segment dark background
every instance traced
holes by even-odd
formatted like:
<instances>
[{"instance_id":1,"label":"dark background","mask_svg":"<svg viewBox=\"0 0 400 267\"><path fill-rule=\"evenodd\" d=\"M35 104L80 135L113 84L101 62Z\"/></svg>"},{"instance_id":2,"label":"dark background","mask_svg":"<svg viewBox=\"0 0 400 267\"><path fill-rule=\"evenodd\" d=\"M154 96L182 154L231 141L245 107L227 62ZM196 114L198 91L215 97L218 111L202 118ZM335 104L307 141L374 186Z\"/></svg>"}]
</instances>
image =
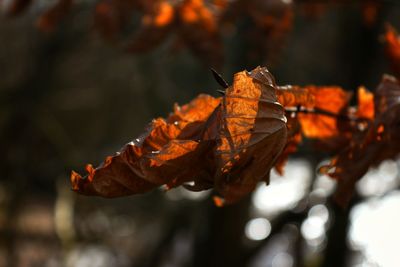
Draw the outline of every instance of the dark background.
<instances>
[{"instance_id":1,"label":"dark background","mask_svg":"<svg viewBox=\"0 0 400 267\"><path fill-rule=\"evenodd\" d=\"M82 173L84 164L90 162L95 165L141 133L152 118L167 115L175 102L183 104L202 92L216 96L219 87L210 74L209 66L184 48L178 51L171 49L170 40L146 54L129 54L103 40L92 28L92 7L88 2L75 5L70 14L53 34L45 34L35 29L34 20L41 8L32 8L28 13L16 18L0 17L0 266L197 266L378 266L379 261L362 247L352 246L347 237L352 221L349 215L353 206L384 199L389 194L395 194L399 185L398 162L394 161L382 169L395 177L381 190L363 191L361 184L358 195L347 211L337 210L330 201L329 192L318 196L315 169L324 156L306 147L293 157L294 168L303 162L309 174L309 181L300 198L271 214L257 209L251 196L234 205L223 208L214 207L209 192L202 195L189 193L179 188L167 193L158 190L142 195L113 199L79 196L70 190L69 173L73 169ZM355 90L361 84L373 91L384 73L390 73L389 65L385 57L382 37L386 21L400 29L400 2L386 1L379 10L376 22L372 25L365 25L358 5L342 4L328 8L323 14L312 18L301 13L301 4L296 6L293 28L278 51L268 51L259 57L251 53L254 43L247 33L253 26L244 17L235 33L224 37L224 61L220 72L229 83L233 74L244 69L250 70L258 65L267 64L279 84L294 84L339 85L348 90ZM310 215L309 210L316 205L327 208L330 216L324 227L323 241L313 243L304 235L305 221ZM245 234L245 226L251 218L267 218L272 226L271 234L258 242ZM376 183L382 186L386 183L384 178ZM399 205L392 208L393 214L398 212ZM384 232L388 237L397 233ZM281 207L278 200L272 206ZM373 231L383 231L379 227Z\"/></svg>"}]
</instances>

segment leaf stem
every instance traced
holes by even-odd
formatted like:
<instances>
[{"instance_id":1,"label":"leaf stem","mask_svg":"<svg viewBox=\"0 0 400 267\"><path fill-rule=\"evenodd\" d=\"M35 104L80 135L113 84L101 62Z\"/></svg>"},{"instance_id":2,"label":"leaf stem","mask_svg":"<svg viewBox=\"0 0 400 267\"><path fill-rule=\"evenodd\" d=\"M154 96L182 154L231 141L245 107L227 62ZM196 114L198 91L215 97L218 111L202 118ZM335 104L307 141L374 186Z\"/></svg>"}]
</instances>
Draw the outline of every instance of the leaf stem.
<instances>
[{"instance_id":1,"label":"leaf stem","mask_svg":"<svg viewBox=\"0 0 400 267\"><path fill-rule=\"evenodd\" d=\"M302 106L298 106L294 108L288 107L290 108L285 108L285 111L297 114L299 113L310 114L322 115L335 118L341 120L351 121L362 122L369 122L372 120L368 119L370 118L349 116L348 114L337 114L323 109L317 108L308 109L308 108Z\"/></svg>"}]
</instances>

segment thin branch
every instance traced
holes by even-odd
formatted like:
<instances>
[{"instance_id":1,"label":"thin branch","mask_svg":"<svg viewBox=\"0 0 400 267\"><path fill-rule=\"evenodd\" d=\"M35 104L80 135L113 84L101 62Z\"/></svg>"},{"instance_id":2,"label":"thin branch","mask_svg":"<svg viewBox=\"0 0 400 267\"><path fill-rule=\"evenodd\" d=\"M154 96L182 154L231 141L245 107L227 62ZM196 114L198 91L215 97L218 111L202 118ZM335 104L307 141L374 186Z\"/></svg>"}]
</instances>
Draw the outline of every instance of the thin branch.
<instances>
[{"instance_id":1,"label":"thin branch","mask_svg":"<svg viewBox=\"0 0 400 267\"><path fill-rule=\"evenodd\" d=\"M297 114L298 113L321 115L322 115L335 118L339 120L353 121L360 122L368 122L372 121L368 118L362 117L352 117L348 115L342 114L337 114L332 112L317 108L309 109L306 108L301 106L297 106L296 108L285 108L285 111L288 112Z\"/></svg>"}]
</instances>

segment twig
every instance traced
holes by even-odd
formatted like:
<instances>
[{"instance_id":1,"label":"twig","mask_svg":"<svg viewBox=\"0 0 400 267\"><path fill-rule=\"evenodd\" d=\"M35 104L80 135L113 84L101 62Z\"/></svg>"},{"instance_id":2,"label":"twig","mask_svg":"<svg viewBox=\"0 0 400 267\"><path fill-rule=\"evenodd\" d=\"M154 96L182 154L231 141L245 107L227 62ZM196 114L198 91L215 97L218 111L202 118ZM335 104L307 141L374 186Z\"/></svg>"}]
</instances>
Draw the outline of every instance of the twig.
<instances>
[{"instance_id":1,"label":"twig","mask_svg":"<svg viewBox=\"0 0 400 267\"><path fill-rule=\"evenodd\" d=\"M341 120L351 121L362 122L370 122L371 120L367 118L363 117L351 117L347 115L343 114L338 114L328 111L318 108L308 109L302 106L298 106L295 108L285 108L286 113L287 112L296 113L294 114L300 113L309 114L322 115L335 118Z\"/></svg>"}]
</instances>

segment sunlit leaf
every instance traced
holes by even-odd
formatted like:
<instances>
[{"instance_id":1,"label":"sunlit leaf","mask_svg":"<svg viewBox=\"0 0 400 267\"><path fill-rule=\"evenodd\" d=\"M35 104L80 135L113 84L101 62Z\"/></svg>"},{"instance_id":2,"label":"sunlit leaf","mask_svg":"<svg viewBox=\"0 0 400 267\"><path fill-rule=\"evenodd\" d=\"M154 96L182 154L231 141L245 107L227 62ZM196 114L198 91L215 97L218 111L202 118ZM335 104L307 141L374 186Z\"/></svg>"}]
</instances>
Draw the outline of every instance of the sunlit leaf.
<instances>
[{"instance_id":1,"label":"sunlit leaf","mask_svg":"<svg viewBox=\"0 0 400 267\"><path fill-rule=\"evenodd\" d=\"M393 70L397 76L398 77L400 77L400 38L396 31L392 26L388 25L387 28L385 36L386 44L386 52L391 64Z\"/></svg>"},{"instance_id":2,"label":"sunlit leaf","mask_svg":"<svg viewBox=\"0 0 400 267\"><path fill-rule=\"evenodd\" d=\"M346 206L353 195L355 183L367 172L370 167L375 167L380 164L383 160L393 158L399 154L400 150L400 83L393 77L385 76L378 87L374 98L375 114L374 119L366 130L353 135L352 140L347 148L342 151L331 163L332 172L328 174L338 180L338 188L335 197L336 201L342 206Z\"/></svg>"},{"instance_id":3,"label":"sunlit leaf","mask_svg":"<svg viewBox=\"0 0 400 267\"><path fill-rule=\"evenodd\" d=\"M142 52L147 51L153 48L158 45L165 40L174 26L176 15L175 7L170 3L166 1L156 1L153 5L146 9L146 11L142 18L140 27L133 39L128 46L127 50L131 52Z\"/></svg>"},{"instance_id":4,"label":"sunlit leaf","mask_svg":"<svg viewBox=\"0 0 400 267\"><path fill-rule=\"evenodd\" d=\"M357 116L360 117L369 119L373 119L374 117L374 95L365 88L363 87L359 87L358 90L358 99Z\"/></svg>"},{"instance_id":5,"label":"sunlit leaf","mask_svg":"<svg viewBox=\"0 0 400 267\"><path fill-rule=\"evenodd\" d=\"M339 87L323 87L309 86L305 88L315 97L315 104L313 108L316 109L326 111L338 115L348 104L351 95ZM339 134L337 127L337 118L323 114L306 114L300 113L298 115L303 134L307 137L312 138L328 138Z\"/></svg>"},{"instance_id":6,"label":"sunlit leaf","mask_svg":"<svg viewBox=\"0 0 400 267\"><path fill-rule=\"evenodd\" d=\"M169 188L184 185L187 189L197 191L214 187L225 203L232 203L254 190L259 181L269 181L269 172L276 162L286 143L286 120L283 107L277 101L274 79L267 69L258 67L251 72L244 71L235 74L233 85L227 88L224 97L218 99L205 95L201 95L190 103L182 107L175 106L174 112L165 120L161 118L153 120L145 134L124 146L115 156L107 157L104 163L95 169L89 164L87 168L88 174L85 178L74 172L70 175L74 191L85 194L112 197L145 192L162 184Z\"/></svg>"},{"instance_id":7,"label":"sunlit leaf","mask_svg":"<svg viewBox=\"0 0 400 267\"><path fill-rule=\"evenodd\" d=\"M228 202L232 202L253 191L259 181L269 182L269 172L276 162L286 143L286 120L283 107L278 103L275 91L276 86L273 78L266 68L259 67L249 73L243 72L235 74L232 86L228 88L222 102L222 117L220 125L220 135L215 155L217 163L216 184L217 190Z\"/></svg>"},{"instance_id":8,"label":"sunlit leaf","mask_svg":"<svg viewBox=\"0 0 400 267\"><path fill-rule=\"evenodd\" d=\"M144 192L164 184L169 187L173 187L193 178L197 167L201 164L193 164L199 159L202 148L208 144L201 144L197 141L201 138L205 121L210 113L219 105L219 100L207 95L201 95L183 108L176 106L175 111L167 120L161 118L153 120L148 129L142 136L127 144L117 153L113 156L107 157L103 164L94 169L89 165L87 178L82 178L77 172L71 175L73 189L83 194L98 195L105 197L113 197ZM196 116L189 115L196 114Z\"/></svg>"},{"instance_id":9,"label":"sunlit leaf","mask_svg":"<svg viewBox=\"0 0 400 267\"><path fill-rule=\"evenodd\" d=\"M298 112L297 116L301 125L301 130L304 136L310 138L330 138L339 134L337 126L337 117L334 115L339 115L343 109L347 107L351 94L336 86L308 86L304 87L290 86L288 87L279 87L278 94L279 100L285 107L292 108L301 108Z\"/></svg>"}]
</instances>

